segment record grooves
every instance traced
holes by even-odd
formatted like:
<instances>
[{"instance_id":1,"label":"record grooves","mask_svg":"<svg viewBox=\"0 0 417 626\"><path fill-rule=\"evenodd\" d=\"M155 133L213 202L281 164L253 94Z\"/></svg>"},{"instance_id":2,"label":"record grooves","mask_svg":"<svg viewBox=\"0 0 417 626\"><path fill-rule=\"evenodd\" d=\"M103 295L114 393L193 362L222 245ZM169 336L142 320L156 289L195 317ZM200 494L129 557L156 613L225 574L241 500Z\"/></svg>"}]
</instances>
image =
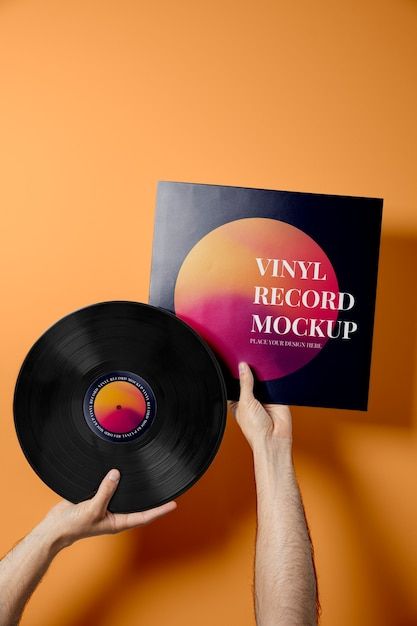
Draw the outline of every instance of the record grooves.
<instances>
[{"instance_id":1,"label":"record grooves","mask_svg":"<svg viewBox=\"0 0 417 626\"><path fill-rule=\"evenodd\" d=\"M180 495L200 478L213 460L222 439L226 417L226 395L221 370L211 351L194 330L167 311L137 302L116 301L96 304L79 310L61 319L42 335L30 350L21 368L16 384L14 400L15 425L20 444L29 463L44 482L61 496L75 503L92 497L105 473L114 466L120 470L122 478L109 507L112 512L140 511L162 504Z\"/></svg>"}]
</instances>

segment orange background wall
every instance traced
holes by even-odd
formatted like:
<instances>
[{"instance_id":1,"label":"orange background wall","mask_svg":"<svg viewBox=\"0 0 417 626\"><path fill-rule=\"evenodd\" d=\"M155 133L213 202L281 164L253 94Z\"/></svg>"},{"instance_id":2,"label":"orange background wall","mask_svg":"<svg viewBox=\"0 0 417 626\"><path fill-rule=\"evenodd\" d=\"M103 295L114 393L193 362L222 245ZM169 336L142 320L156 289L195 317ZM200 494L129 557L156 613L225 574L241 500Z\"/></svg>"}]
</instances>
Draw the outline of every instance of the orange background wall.
<instances>
[{"instance_id":1,"label":"orange background wall","mask_svg":"<svg viewBox=\"0 0 417 626\"><path fill-rule=\"evenodd\" d=\"M17 372L29 347L48 326L68 312L94 302L113 299L147 300L156 181L162 179L383 197L385 202L369 412L294 409L295 461L315 546L324 626L410 626L417 623L416 393L416 296L415 286L417 215L417 4L415 0L288 1L188 0L146 2L129 0L0 0L1 419L0 426L1 518L0 550L6 552L58 499L31 471L18 446L12 423L12 395ZM59 556L27 608L22 624L33 626L167 626L253 626L251 587L255 522L254 491L249 450L231 417L221 451L203 480L178 500L179 510L151 526L127 534L83 541Z\"/></svg>"}]
</instances>

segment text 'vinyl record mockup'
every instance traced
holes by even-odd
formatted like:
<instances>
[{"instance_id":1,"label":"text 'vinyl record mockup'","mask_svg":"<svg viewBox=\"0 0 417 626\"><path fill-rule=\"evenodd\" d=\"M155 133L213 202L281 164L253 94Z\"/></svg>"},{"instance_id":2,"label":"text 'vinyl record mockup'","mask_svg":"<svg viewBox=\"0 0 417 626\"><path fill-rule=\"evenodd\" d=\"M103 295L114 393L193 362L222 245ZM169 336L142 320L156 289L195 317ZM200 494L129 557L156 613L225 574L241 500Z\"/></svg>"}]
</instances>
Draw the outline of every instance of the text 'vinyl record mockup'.
<instances>
[{"instance_id":1,"label":"text 'vinyl record mockup'","mask_svg":"<svg viewBox=\"0 0 417 626\"><path fill-rule=\"evenodd\" d=\"M14 401L15 426L21 446L30 464L43 481L56 492L74 503L92 497L105 474L113 467L120 469L121 481L109 507L112 512L140 511L162 504L176 497L197 481L209 466L219 447L225 426L226 406L224 383L216 359L198 334L172 314L152 306L134 302L115 301L96 304L69 314L46 331L30 350L21 368L16 385Z\"/></svg>"}]
</instances>

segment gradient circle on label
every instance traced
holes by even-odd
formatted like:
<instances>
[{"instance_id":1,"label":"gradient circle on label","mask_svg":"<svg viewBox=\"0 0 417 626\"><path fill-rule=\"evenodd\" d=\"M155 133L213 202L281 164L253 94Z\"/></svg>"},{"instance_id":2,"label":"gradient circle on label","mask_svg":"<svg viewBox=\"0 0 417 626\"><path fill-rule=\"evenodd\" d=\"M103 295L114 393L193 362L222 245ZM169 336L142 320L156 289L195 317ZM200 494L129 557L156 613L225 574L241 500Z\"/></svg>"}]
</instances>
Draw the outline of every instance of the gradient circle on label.
<instances>
[{"instance_id":1,"label":"gradient circle on label","mask_svg":"<svg viewBox=\"0 0 417 626\"><path fill-rule=\"evenodd\" d=\"M258 380L272 380L280 378L301 368L315 357L328 341L328 337L300 336L293 331L296 318L324 320L322 328L328 320L332 328L338 317L338 310L319 306L313 307L316 298L313 293L307 294L306 306L289 306L281 295L292 289L308 292L329 292L338 295L338 281L330 260L318 244L301 230L285 222L267 218L246 218L227 223L211 231L193 247L183 262L177 277L174 298L175 313L202 335L224 361L234 377L238 378L238 361L247 361L254 370ZM271 327L276 318L281 317L277 324L280 333L251 332L253 324L253 315L257 315L261 324L271 315ZM300 322L295 327L298 332L310 331L310 322ZM284 259L295 272L294 278L282 264ZM259 304L254 304L256 287L260 287ZM297 303L297 292L293 291L291 303ZM289 323L292 327L288 333L284 333ZM298 261L304 262L304 271Z\"/></svg>"},{"instance_id":2,"label":"gradient circle on label","mask_svg":"<svg viewBox=\"0 0 417 626\"><path fill-rule=\"evenodd\" d=\"M146 381L135 373L127 371L113 371L99 377L91 383L84 397L83 409L86 421L91 430L102 439L114 442L124 442L138 438L150 424L156 412L156 401L152 389Z\"/></svg>"},{"instance_id":3,"label":"gradient circle on label","mask_svg":"<svg viewBox=\"0 0 417 626\"><path fill-rule=\"evenodd\" d=\"M94 401L94 412L97 420L103 428L114 433L127 433L137 428L144 418L146 413L146 402L143 393L135 386L129 382L121 381L111 382L98 391Z\"/></svg>"}]
</instances>

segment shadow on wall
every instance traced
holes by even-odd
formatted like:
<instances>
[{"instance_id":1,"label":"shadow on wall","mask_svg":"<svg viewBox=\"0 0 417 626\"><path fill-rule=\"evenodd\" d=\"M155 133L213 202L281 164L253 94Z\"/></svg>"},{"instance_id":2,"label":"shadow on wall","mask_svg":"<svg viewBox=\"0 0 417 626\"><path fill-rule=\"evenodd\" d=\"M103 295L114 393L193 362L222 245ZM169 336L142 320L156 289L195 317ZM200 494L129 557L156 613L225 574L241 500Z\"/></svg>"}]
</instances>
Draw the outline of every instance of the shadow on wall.
<instances>
[{"instance_id":1,"label":"shadow on wall","mask_svg":"<svg viewBox=\"0 0 417 626\"><path fill-rule=\"evenodd\" d=\"M385 533L382 519L371 516L337 449L339 423L354 422L359 430L362 423L389 426L412 430L412 383L415 365L414 349L416 336L417 292L412 288L417 257L416 242L411 239L385 237L382 241L380 262L369 409L367 413L350 411L311 409L296 409L294 424L295 450L318 459L320 465L333 474L346 498L353 525L381 594L381 605L386 607L386 625L406 626L417 623L417 614L413 612L412 603L392 573L396 570L384 550ZM142 572L149 573L152 568L162 568L171 560L185 560L201 552L220 548L231 535L239 518L255 513L255 498L251 452L230 414L224 440L214 463L204 477L188 492L180 498L178 511L155 524L131 533L131 550L123 569L109 579L108 584L97 590L84 610L69 621L63 616L59 623L66 626L99 626L118 596L118 588L125 592L132 584L136 587Z\"/></svg>"},{"instance_id":2,"label":"shadow on wall","mask_svg":"<svg viewBox=\"0 0 417 626\"><path fill-rule=\"evenodd\" d=\"M400 556L394 561L389 547L392 531L378 512L364 497L361 488L355 481L340 449L339 424L350 422L360 433L361 425L366 424L369 433L369 426L406 430L411 438L415 425L413 418L413 381L415 377L415 352L417 328L417 292L413 286L415 281L414 272L417 265L417 248L415 238L382 238L381 247L369 400L368 412L346 411L323 411L319 409L297 409L294 424L294 438L297 449L318 459L326 471L331 471L345 499L346 507L355 536L361 551L366 557L366 565L385 621L377 626L412 626L417 624L417 607L415 598L411 597L400 581L408 575L399 577L398 573L404 569Z\"/></svg>"}]
</instances>

